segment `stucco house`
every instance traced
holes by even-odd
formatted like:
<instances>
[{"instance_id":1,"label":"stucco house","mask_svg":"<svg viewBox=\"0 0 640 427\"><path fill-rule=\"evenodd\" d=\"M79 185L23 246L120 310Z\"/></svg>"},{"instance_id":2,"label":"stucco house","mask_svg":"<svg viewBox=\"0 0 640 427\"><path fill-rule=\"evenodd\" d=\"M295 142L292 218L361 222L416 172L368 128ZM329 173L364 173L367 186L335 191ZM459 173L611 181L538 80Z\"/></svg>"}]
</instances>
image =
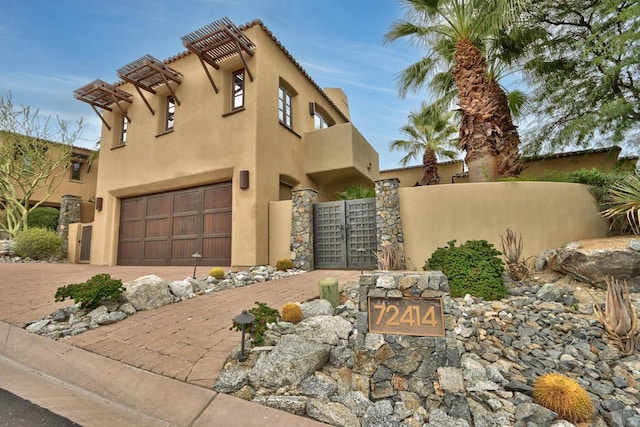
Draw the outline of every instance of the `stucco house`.
<instances>
[{"instance_id":1,"label":"stucco house","mask_svg":"<svg viewBox=\"0 0 640 427\"><path fill-rule=\"evenodd\" d=\"M350 185L369 184L378 178L378 154L351 122L347 96L338 88L320 88L262 22L256 21L237 27L226 18L181 37L186 51L161 62L149 54L118 69L119 82L112 84L97 80L74 91L76 98L90 104L103 121L90 263L102 265L191 265L195 253L202 254L201 264L244 266L269 263L268 202L290 199L292 190L312 189L318 192L318 200L332 200L336 192Z\"/></svg>"},{"instance_id":2,"label":"stucco house","mask_svg":"<svg viewBox=\"0 0 640 427\"><path fill-rule=\"evenodd\" d=\"M31 206L42 201L41 206L60 208L64 196L72 196L80 200L81 210L79 220L83 222L92 222L94 213L93 202L95 195L97 179L98 160L93 157L94 150L43 140L37 140L42 149L42 160L33 161L37 170L33 172L49 177L43 185L35 190L29 201ZM49 175L50 167L42 163L50 160L54 165L71 150L69 164L58 164ZM0 144L4 144L10 138L26 138L22 135L0 130ZM17 198L24 197L24 193L19 185L15 185ZM50 185L54 187L53 191L48 190ZM0 209L3 208L1 199L0 201Z\"/></svg>"}]
</instances>

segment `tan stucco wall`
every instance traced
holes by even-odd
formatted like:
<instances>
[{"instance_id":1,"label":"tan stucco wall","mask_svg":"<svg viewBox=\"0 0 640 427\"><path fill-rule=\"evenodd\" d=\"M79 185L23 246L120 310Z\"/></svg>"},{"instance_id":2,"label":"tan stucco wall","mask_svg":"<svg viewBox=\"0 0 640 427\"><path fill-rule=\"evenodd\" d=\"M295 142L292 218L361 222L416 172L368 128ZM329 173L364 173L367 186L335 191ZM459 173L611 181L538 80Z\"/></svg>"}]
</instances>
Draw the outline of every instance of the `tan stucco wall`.
<instances>
[{"instance_id":1,"label":"tan stucco wall","mask_svg":"<svg viewBox=\"0 0 640 427\"><path fill-rule=\"evenodd\" d=\"M594 200L585 185L566 183L544 182L506 182L444 185L409 188L400 188L399 194L408 268L420 270L436 248L445 246L448 241L456 240L458 245L468 240L485 239L501 251L500 235L509 227L521 236L524 244L523 257L537 256L542 250L559 247L568 242L581 239L607 236L608 224L599 214Z\"/></svg>"},{"instance_id":2,"label":"tan stucco wall","mask_svg":"<svg viewBox=\"0 0 640 427\"><path fill-rule=\"evenodd\" d=\"M275 266L278 260L284 258L290 259L290 248L292 224L291 222L292 214L292 203L289 199L284 201L275 201L269 202L269 264Z\"/></svg>"},{"instance_id":3,"label":"tan stucco wall","mask_svg":"<svg viewBox=\"0 0 640 427\"><path fill-rule=\"evenodd\" d=\"M281 176L296 188L317 188L318 184L306 174L303 161L305 133L313 131L313 117L309 113L309 102L317 102L337 125L347 122L329 101L285 54L259 24L247 29L245 33L256 45L253 57L247 57L248 67L253 75L253 81L245 73L245 109L229 114L231 91L231 73L243 67L238 57L222 62L220 71L208 68L221 92L215 94L197 57L189 54L168 64L183 75L182 83L174 89L180 102L175 111L175 126L173 132L158 134L164 119L164 97L145 93L145 97L156 111L155 117L151 114L131 84L122 84L118 88L133 95L133 103L126 109L132 121L129 125L126 146L116 147L120 134L120 116L116 113L105 112L105 119L112 124L112 132L103 126L98 183L96 197L104 197L103 210L95 214L91 262L95 264L115 264L117 260L118 227L121 199L141 195L232 180L233 197L232 214L232 265L237 266L264 264L269 261L269 202L279 200ZM278 89L281 79L298 93L293 99L293 131L280 124L278 118ZM239 189L238 176L240 170L249 170L249 189ZM166 88L157 93L167 96Z\"/></svg>"},{"instance_id":4,"label":"tan stucco wall","mask_svg":"<svg viewBox=\"0 0 640 427\"><path fill-rule=\"evenodd\" d=\"M393 169L380 171L380 179L385 179L398 178L400 182L400 187L412 187L422 179L423 173L422 165L398 169ZM438 173L440 176L440 184L451 184L453 175L461 173L464 171L464 163L461 159L457 161L442 163L438 165Z\"/></svg>"},{"instance_id":5,"label":"tan stucco wall","mask_svg":"<svg viewBox=\"0 0 640 427\"><path fill-rule=\"evenodd\" d=\"M595 168L604 171L610 171L616 166L620 148L604 152L588 153L569 156L549 157L536 160L528 160L524 162L524 167L523 174L528 175L542 177L546 171L560 171L564 172L582 169L590 169Z\"/></svg>"}]
</instances>

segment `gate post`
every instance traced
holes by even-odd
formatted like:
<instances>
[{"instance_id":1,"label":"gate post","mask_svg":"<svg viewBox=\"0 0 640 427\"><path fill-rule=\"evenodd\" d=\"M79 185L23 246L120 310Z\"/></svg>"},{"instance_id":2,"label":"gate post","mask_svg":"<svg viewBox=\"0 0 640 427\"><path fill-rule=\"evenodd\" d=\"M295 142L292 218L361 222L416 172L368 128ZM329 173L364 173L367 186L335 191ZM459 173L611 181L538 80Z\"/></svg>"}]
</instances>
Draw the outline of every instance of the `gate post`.
<instances>
[{"instance_id":1,"label":"gate post","mask_svg":"<svg viewBox=\"0 0 640 427\"><path fill-rule=\"evenodd\" d=\"M81 221L81 197L73 195L63 195L61 199L61 204L58 223L57 234L63 238L63 252L66 256L68 248L69 225Z\"/></svg>"},{"instance_id":2,"label":"gate post","mask_svg":"<svg viewBox=\"0 0 640 427\"><path fill-rule=\"evenodd\" d=\"M294 267L308 271L313 270L314 266L313 247L313 205L317 200L317 192L312 189L292 190L292 225L291 248L291 257Z\"/></svg>"},{"instance_id":3,"label":"gate post","mask_svg":"<svg viewBox=\"0 0 640 427\"><path fill-rule=\"evenodd\" d=\"M400 214L400 201L398 191L400 181L396 178L375 181L376 205L376 218L377 250L379 254L384 246L390 245L397 252L403 268L405 267L404 244L403 229Z\"/></svg>"}]
</instances>

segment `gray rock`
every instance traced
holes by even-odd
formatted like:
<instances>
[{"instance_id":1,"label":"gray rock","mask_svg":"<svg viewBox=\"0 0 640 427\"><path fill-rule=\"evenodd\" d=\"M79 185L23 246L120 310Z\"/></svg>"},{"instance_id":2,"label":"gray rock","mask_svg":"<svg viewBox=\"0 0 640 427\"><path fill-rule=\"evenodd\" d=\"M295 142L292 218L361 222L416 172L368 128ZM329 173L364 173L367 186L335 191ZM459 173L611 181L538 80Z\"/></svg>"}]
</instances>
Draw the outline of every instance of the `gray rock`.
<instances>
[{"instance_id":1,"label":"gray rock","mask_svg":"<svg viewBox=\"0 0 640 427\"><path fill-rule=\"evenodd\" d=\"M259 404L298 415L303 415L305 414L308 398L301 396L267 395L269 396L257 396L252 401Z\"/></svg>"},{"instance_id":2,"label":"gray rock","mask_svg":"<svg viewBox=\"0 0 640 427\"><path fill-rule=\"evenodd\" d=\"M631 293L640 292L640 252L628 248L602 248L592 249L574 248L567 245L557 251L557 268L562 272L573 275L580 280L601 288L606 289L604 278L613 277L618 280L626 280Z\"/></svg>"},{"instance_id":3,"label":"gray rock","mask_svg":"<svg viewBox=\"0 0 640 427\"><path fill-rule=\"evenodd\" d=\"M321 368L328 360L330 352L330 347L317 341L295 335L285 335L272 351L259 359L252 370L249 376L250 383L255 386L277 389L286 385L297 385L305 378Z\"/></svg>"},{"instance_id":4,"label":"gray rock","mask_svg":"<svg viewBox=\"0 0 640 427\"><path fill-rule=\"evenodd\" d=\"M301 308L303 315L303 319L306 319L317 316L333 316L334 312L334 308L328 300L321 299L318 299L307 302L301 304Z\"/></svg>"},{"instance_id":5,"label":"gray rock","mask_svg":"<svg viewBox=\"0 0 640 427\"><path fill-rule=\"evenodd\" d=\"M56 321L63 321L67 318L67 314L64 309L59 309L50 314L50 316L51 320Z\"/></svg>"},{"instance_id":6,"label":"gray rock","mask_svg":"<svg viewBox=\"0 0 640 427\"><path fill-rule=\"evenodd\" d=\"M186 299L195 297L194 288L192 284L189 279L186 279L182 281L175 281L168 284L169 288L172 294L177 297L182 299Z\"/></svg>"},{"instance_id":7,"label":"gray rock","mask_svg":"<svg viewBox=\"0 0 640 427\"><path fill-rule=\"evenodd\" d=\"M633 238L629 240L629 245L628 247L632 250L636 251L640 251L640 239Z\"/></svg>"},{"instance_id":8,"label":"gray rock","mask_svg":"<svg viewBox=\"0 0 640 427\"><path fill-rule=\"evenodd\" d=\"M298 387L298 391L303 395L315 398L329 398L335 394L338 388L336 382L326 375L320 372L315 372L314 374L304 379Z\"/></svg>"},{"instance_id":9,"label":"gray rock","mask_svg":"<svg viewBox=\"0 0 640 427\"><path fill-rule=\"evenodd\" d=\"M126 290L123 294L123 298L134 306L138 310L147 310L159 307L170 303L172 299L167 283L162 279L155 275L148 275L123 284Z\"/></svg>"},{"instance_id":10,"label":"gray rock","mask_svg":"<svg viewBox=\"0 0 640 427\"><path fill-rule=\"evenodd\" d=\"M441 388L445 391L455 393L459 393L464 392L464 384L463 375L460 369L452 367L444 367L444 366L437 369L439 383Z\"/></svg>"},{"instance_id":11,"label":"gray rock","mask_svg":"<svg viewBox=\"0 0 640 427\"><path fill-rule=\"evenodd\" d=\"M424 426L433 427L469 427L469 423L463 419L458 419L450 416L446 414L443 410L438 408L439 409L435 409L429 413L429 422Z\"/></svg>"},{"instance_id":12,"label":"gray rock","mask_svg":"<svg viewBox=\"0 0 640 427\"><path fill-rule=\"evenodd\" d=\"M247 384L250 370L238 365L234 365L221 371L217 380L214 386L214 390L221 393L233 393L239 390Z\"/></svg>"},{"instance_id":13,"label":"gray rock","mask_svg":"<svg viewBox=\"0 0 640 427\"><path fill-rule=\"evenodd\" d=\"M339 395L334 399L339 403L341 403L350 409L356 416L361 417L365 414L368 409L373 406L373 402L370 401L362 392L358 391L350 391L343 395Z\"/></svg>"},{"instance_id":14,"label":"gray rock","mask_svg":"<svg viewBox=\"0 0 640 427\"><path fill-rule=\"evenodd\" d=\"M307 404L306 411L308 416L319 421L335 426L348 427L360 427L360 421L358 417L344 405L334 402L329 402L317 399L310 399Z\"/></svg>"},{"instance_id":15,"label":"gray rock","mask_svg":"<svg viewBox=\"0 0 640 427\"><path fill-rule=\"evenodd\" d=\"M400 427L400 422L393 417L394 409L392 402L388 400L383 400L377 402L364 413L366 414L362 417L361 424L362 427Z\"/></svg>"},{"instance_id":16,"label":"gray rock","mask_svg":"<svg viewBox=\"0 0 640 427\"><path fill-rule=\"evenodd\" d=\"M560 302L562 300L562 296L563 292L559 287L552 283L544 284L536 294L536 297L541 300L544 301Z\"/></svg>"},{"instance_id":17,"label":"gray rock","mask_svg":"<svg viewBox=\"0 0 640 427\"><path fill-rule=\"evenodd\" d=\"M127 302L119 306L118 310L130 316L130 315L134 315L137 311L135 307L130 303Z\"/></svg>"},{"instance_id":18,"label":"gray rock","mask_svg":"<svg viewBox=\"0 0 640 427\"><path fill-rule=\"evenodd\" d=\"M32 323L26 327L26 331L31 333L40 335L44 332L46 327L51 323L51 319L43 319Z\"/></svg>"},{"instance_id":19,"label":"gray rock","mask_svg":"<svg viewBox=\"0 0 640 427\"><path fill-rule=\"evenodd\" d=\"M339 316L330 316L321 315L303 319L297 326L296 331L300 335L319 342L332 345L337 345L341 339L346 340L352 331L353 327L350 322Z\"/></svg>"},{"instance_id":20,"label":"gray rock","mask_svg":"<svg viewBox=\"0 0 640 427\"><path fill-rule=\"evenodd\" d=\"M557 418L557 414L554 412L542 406L532 403L524 403L518 404L516 408L516 419L532 425L541 426L548 425Z\"/></svg>"}]
</instances>

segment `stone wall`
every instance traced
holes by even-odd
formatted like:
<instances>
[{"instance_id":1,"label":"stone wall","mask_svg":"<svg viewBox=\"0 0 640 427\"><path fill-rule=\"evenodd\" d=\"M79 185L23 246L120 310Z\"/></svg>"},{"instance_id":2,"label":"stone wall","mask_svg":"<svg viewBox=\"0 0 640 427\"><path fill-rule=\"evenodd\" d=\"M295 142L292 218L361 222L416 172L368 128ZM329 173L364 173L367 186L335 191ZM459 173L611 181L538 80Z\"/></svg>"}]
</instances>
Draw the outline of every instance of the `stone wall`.
<instances>
[{"instance_id":1,"label":"stone wall","mask_svg":"<svg viewBox=\"0 0 640 427\"><path fill-rule=\"evenodd\" d=\"M411 402L421 402L427 410L442 409L450 416L471 421L463 383L460 358L454 333L455 323L447 278L442 272L435 271L423 272L393 272L377 271L360 277L359 312L355 327L364 337L363 344L354 348L354 358L353 375L365 384L364 390L368 390L371 401L384 400L392 400L396 406L401 405L410 410L414 409ZM392 298L413 297L438 297L443 299L443 312L445 328L445 338L369 333L367 310L368 297L388 297Z\"/></svg>"},{"instance_id":2,"label":"stone wall","mask_svg":"<svg viewBox=\"0 0 640 427\"><path fill-rule=\"evenodd\" d=\"M61 200L61 204L58 223L57 234L63 238L63 253L66 254L68 247L69 224L75 223L81 221L81 197L72 195L64 195Z\"/></svg>"},{"instance_id":3,"label":"stone wall","mask_svg":"<svg viewBox=\"0 0 640 427\"><path fill-rule=\"evenodd\" d=\"M292 191L292 219L291 242L291 257L294 267L308 271L314 269L313 244L313 204L317 202L317 191L310 189L302 189Z\"/></svg>"},{"instance_id":4,"label":"stone wall","mask_svg":"<svg viewBox=\"0 0 640 427\"><path fill-rule=\"evenodd\" d=\"M377 250L379 254L384 246L389 246L398 252L398 256L402 265L400 268L403 269L405 265L404 244L404 240L402 223L400 215L400 200L398 192L399 184L399 180L395 178L375 181L376 205Z\"/></svg>"}]
</instances>

